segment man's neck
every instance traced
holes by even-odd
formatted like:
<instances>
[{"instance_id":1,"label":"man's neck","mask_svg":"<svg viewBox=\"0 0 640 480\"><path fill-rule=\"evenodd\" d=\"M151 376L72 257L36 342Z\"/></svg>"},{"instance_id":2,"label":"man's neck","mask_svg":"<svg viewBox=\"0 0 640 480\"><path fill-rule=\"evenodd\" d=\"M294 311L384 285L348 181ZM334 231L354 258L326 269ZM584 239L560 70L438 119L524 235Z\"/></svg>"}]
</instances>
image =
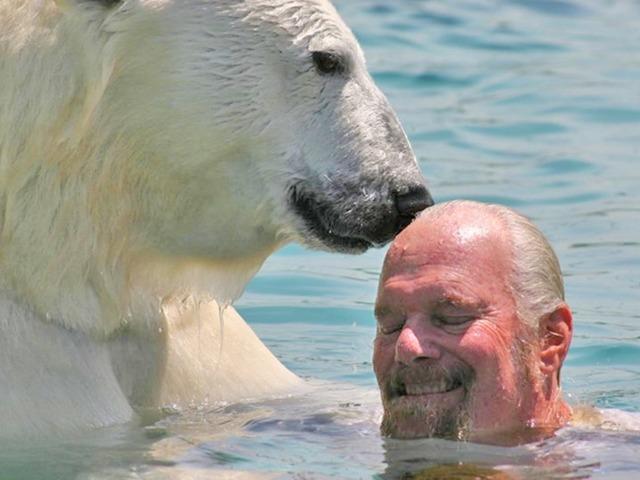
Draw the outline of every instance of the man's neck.
<instances>
[{"instance_id":1,"label":"man's neck","mask_svg":"<svg viewBox=\"0 0 640 480\"><path fill-rule=\"evenodd\" d=\"M546 395L540 390L537 395L533 395L528 401L530 408L528 412L524 411L521 420L517 423L502 428L482 430L474 430L469 437L470 441L501 446L512 446L539 441L552 436L557 430L567 424L572 419L572 409L564 400L559 389L554 389L551 395Z\"/></svg>"}]
</instances>

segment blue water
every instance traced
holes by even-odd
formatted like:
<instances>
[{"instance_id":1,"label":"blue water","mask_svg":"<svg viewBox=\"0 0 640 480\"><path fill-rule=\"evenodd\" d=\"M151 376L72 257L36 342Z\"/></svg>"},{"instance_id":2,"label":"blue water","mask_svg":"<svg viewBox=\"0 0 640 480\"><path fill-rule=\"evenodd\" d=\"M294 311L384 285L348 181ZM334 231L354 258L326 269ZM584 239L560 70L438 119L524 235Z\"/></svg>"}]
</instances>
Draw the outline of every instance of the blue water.
<instances>
[{"instance_id":1,"label":"blue water","mask_svg":"<svg viewBox=\"0 0 640 480\"><path fill-rule=\"evenodd\" d=\"M568 300L575 314L575 338L562 376L565 393L571 402L640 413L640 3L633 0L394 0L337 0L336 5L361 42L374 78L389 98L406 129L437 202L462 197L508 205L531 217L547 233L563 264ZM236 307L287 366L310 382L314 389L305 397L204 409L186 419L172 417L147 429L132 425L94 432L62 446L18 446L0 452L0 479L31 478L250 478L243 475L273 474L277 478L393 478L440 464L486 465L523 478L640 478L640 433L567 428L552 440L528 447L500 448L432 440L400 443L381 439L376 429L380 409L370 362L374 325L372 308L384 251L378 250L357 257L323 254L291 245L269 259ZM454 466L446 476L425 478L456 478Z\"/></svg>"}]
</instances>

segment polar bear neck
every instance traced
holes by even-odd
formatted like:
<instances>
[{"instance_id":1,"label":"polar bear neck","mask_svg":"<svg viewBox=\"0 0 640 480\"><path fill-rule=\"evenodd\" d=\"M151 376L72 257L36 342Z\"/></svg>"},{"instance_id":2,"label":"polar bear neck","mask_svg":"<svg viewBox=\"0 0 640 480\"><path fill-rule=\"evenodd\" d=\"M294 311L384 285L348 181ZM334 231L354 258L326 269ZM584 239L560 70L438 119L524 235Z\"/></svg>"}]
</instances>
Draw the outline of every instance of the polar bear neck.
<instances>
[{"instance_id":1,"label":"polar bear neck","mask_svg":"<svg viewBox=\"0 0 640 480\"><path fill-rule=\"evenodd\" d=\"M246 285L259 269L264 261L273 252L269 250L249 258L208 261L196 258L168 258L147 253L134 258L129 264L128 289L130 299L128 303L134 311L144 313L141 317L154 320L156 318L159 306L161 313L166 306L176 302L188 301L198 303L215 302L222 309L231 304L242 294Z\"/></svg>"}]
</instances>

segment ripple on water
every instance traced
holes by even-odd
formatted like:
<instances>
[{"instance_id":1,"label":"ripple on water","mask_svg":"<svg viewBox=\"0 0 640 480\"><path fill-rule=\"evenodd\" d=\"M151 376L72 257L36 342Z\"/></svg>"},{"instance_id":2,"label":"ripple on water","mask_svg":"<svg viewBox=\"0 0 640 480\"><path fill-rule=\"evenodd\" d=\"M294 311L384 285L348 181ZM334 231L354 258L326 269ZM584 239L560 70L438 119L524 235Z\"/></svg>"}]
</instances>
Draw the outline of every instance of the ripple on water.
<instances>
[{"instance_id":1,"label":"ripple on water","mask_svg":"<svg viewBox=\"0 0 640 480\"><path fill-rule=\"evenodd\" d=\"M524 0L510 0L510 2L517 5L542 14L564 16L576 16L588 14L588 9L584 6L577 3L560 0L538 0L534 1Z\"/></svg>"},{"instance_id":2,"label":"ripple on water","mask_svg":"<svg viewBox=\"0 0 640 480\"><path fill-rule=\"evenodd\" d=\"M547 161L537 166L537 175L560 175L573 174L588 171L596 168L593 164L587 161L576 159L558 158L553 160Z\"/></svg>"},{"instance_id":3,"label":"ripple on water","mask_svg":"<svg viewBox=\"0 0 640 480\"><path fill-rule=\"evenodd\" d=\"M450 28L464 25L465 21L463 18L449 14L436 12L425 8L413 14L413 18L417 25L422 24L425 22L429 24L434 24Z\"/></svg>"},{"instance_id":4,"label":"ripple on water","mask_svg":"<svg viewBox=\"0 0 640 480\"><path fill-rule=\"evenodd\" d=\"M393 14L397 9L393 4L389 3L376 3L366 9L370 14L384 16Z\"/></svg>"},{"instance_id":5,"label":"ripple on water","mask_svg":"<svg viewBox=\"0 0 640 480\"><path fill-rule=\"evenodd\" d=\"M439 43L457 47L502 52L519 53L517 54L530 53L551 53L565 51L567 48L560 44L546 42L526 41L515 41L511 38L508 38L503 41L491 41L487 40L486 35L478 36L473 36L468 34L452 33L448 33L439 38Z\"/></svg>"},{"instance_id":6,"label":"ripple on water","mask_svg":"<svg viewBox=\"0 0 640 480\"><path fill-rule=\"evenodd\" d=\"M415 92L424 89L440 89L444 88L451 89L467 87L477 82L478 77L458 77L441 73L433 72L426 72L413 74L395 71L374 72L374 79L382 85L386 85L390 87L410 89Z\"/></svg>"},{"instance_id":7,"label":"ripple on water","mask_svg":"<svg viewBox=\"0 0 640 480\"><path fill-rule=\"evenodd\" d=\"M640 123L640 109L636 109L621 107L607 107L591 108L585 107L581 108L573 107L562 107L548 110L551 113L559 113L557 112L570 113L586 122L606 124L617 124Z\"/></svg>"},{"instance_id":8,"label":"ripple on water","mask_svg":"<svg viewBox=\"0 0 640 480\"><path fill-rule=\"evenodd\" d=\"M543 135L559 134L567 131L569 128L558 123L544 122L535 122L531 121L527 122L519 121L517 122L503 123L499 123L484 125L471 125L466 127L467 131L478 133L484 135L495 137L507 137L511 138L516 137L533 137Z\"/></svg>"}]
</instances>

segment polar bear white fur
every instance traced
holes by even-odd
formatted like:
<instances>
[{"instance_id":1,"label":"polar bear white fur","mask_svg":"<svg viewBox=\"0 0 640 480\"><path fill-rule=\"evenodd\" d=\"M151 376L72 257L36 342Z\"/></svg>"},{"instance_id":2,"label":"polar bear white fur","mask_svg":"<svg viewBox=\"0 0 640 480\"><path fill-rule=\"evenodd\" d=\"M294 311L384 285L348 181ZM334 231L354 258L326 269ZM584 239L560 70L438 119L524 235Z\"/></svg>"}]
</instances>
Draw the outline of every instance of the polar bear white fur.
<instances>
[{"instance_id":1,"label":"polar bear white fur","mask_svg":"<svg viewBox=\"0 0 640 480\"><path fill-rule=\"evenodd\" d=\"M359 252L389 240L411 212L399 207L398 198L424 189L417 164L395 115L368 75L360 48L327 0L0 0L0 416L3 420L0 436L39 434L129 421L137 407L238 400L289 391L301 382L270 354L230 305L271 252L290 241L332 251ZM424 194L416 211L429 203Z\"/></svg>"}]
</instances>

